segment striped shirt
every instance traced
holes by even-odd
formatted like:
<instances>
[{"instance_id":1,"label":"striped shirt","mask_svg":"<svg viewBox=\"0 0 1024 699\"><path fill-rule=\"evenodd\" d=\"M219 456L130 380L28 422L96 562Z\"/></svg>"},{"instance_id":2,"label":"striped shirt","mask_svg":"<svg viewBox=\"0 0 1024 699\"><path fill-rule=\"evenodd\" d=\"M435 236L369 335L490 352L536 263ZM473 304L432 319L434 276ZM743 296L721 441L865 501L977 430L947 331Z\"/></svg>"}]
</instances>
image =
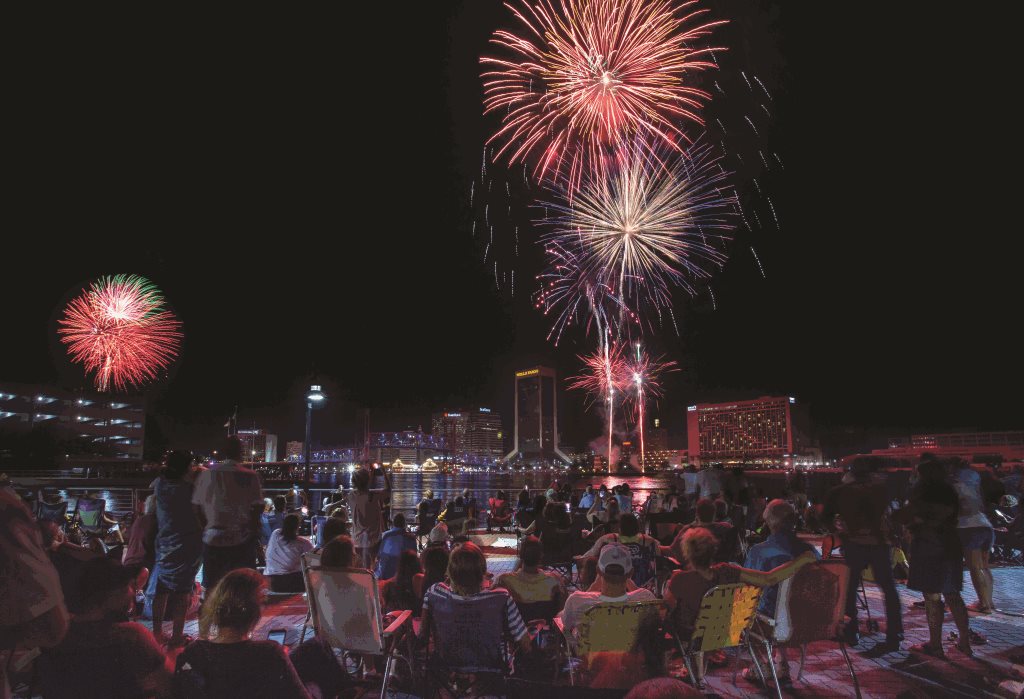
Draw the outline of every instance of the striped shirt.
<instances>
[{"instance_id":1,"label":"striped shirt","mask_svg":"<svg viewBox=\"0 0 1024 699\"><path fill-rule=\"evenodd\" d=\"M494 596L499 595L505 598L504 611L505 627L504 632L518 642L527 632L526 626L514 601L507 591L499 589L483 590L473 595L463 596L456 593L444 582L433 585L424 596L423 605L424 612L428 610L453 609L458 613L460 606L465 610L464 605L472 605L477 602L486 602Z\"/></svg>"}]
</instances>

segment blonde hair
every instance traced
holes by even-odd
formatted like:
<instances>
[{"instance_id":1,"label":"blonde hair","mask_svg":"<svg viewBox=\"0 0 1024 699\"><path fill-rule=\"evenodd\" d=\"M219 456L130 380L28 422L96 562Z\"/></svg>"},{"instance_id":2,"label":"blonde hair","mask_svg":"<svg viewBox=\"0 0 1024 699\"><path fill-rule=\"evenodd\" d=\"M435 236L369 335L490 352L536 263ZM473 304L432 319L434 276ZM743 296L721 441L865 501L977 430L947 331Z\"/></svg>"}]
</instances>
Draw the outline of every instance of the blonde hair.
<instances>
[{"instance_id":1,"label":"blonde hair","mask_svg":"<svg viewBox=\"0 0 1024 699\"><path fill-rule=\"evenodd\" d=\"M717 538L707 529L703 527L695 527L686 531L683 537L681 545L684 556L690 564L699 567L705 568L711 565L719 544Z\"/></svg>"},{"instance_id":2,"label":"blonde hair","mask_svg":"<svg viewBox=\"0 0 1024 699\"><path fill-rule=\"evenodd\" d=\"M262 613L262 605L265 582L263 576L251 569L237 569L230 572L218 582L205 601L200 616L199 630L201 638L208 638L211 628L216 627L218 633L224 628L246 633L250 632L260 620Z\"/></svg>"}]
</instances>

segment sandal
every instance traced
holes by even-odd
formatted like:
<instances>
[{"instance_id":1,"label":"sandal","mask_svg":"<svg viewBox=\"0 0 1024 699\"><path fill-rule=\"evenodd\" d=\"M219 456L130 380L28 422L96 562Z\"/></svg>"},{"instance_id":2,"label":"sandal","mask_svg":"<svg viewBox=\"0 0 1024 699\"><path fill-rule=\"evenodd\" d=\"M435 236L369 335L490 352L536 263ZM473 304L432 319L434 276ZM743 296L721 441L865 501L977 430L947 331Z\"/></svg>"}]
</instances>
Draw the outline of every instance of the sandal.
<instances>
[{"instance_id":1,"label":"sandal","mask_svg":"<svg viewBox=\"0 0 1024 699\"><path fill-rule=\"evenodd\" d=\"M929 645L925 643L910 646L910 652L924 654L939 659L945 659L945 654L941 646L935 647Z\"/></svg>"}]
</instances>

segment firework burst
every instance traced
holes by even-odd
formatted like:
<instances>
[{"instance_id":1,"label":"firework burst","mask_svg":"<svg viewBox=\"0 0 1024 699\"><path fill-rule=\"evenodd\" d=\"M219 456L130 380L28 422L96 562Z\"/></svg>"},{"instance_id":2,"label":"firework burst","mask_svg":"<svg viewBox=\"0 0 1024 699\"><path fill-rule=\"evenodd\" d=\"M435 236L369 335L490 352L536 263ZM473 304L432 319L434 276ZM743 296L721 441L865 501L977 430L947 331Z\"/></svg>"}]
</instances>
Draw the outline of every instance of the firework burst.
<instances>
[{"instance_id":1,"label":"firework burst","mask_svg":"<svg viewBox=\"0 0 1024 699\"><path fill-rule=\"evenodd\" d=\"M501 29L490 40L506 57L482 57L486 113L503 112L503 124L489 140L510 163L535 159L534 175L539 179L564 170L573 189L585 170L600 167L608 152L640 135L646 142L678 149L687 139L678 122L702 123L700 108L711 95L693 84L692 74L715 66L704 58L717 49L697 46L721 21L703 21L706 10L693 9L694 2L658 0L521 0L520 7L505 3L522 25L522 35Z\"/></svg>"},{"instance_id":2,"label":"firework burst","mask_svg":"<svg viewBox=\"0 0 1024 699\"><path fill-rule=\"evenodd\" d=\"M628 365L621 346L610 341L607 335L603 335L600 348L592 354L578 357L584 364L584 373L569 379L569 387L585 391L592 405L604 400L607 413L607 434L609 469L611 465L612 445L614 429L614 414L617 395L623 394L629 385Z\"/></svg>"},{"instance_id":3,"label":"firework burst","mask_svg":"<svg viewBox=\"0 0 1024 699\"><path fill-rule=\"evenodd\" d=\"M123 390L129 386L138 386L153 379L175 359L182 336L180 323L164 305L164 301L155 285L144 278L133 275L119 275L99 279L68 304L60 321L58 331L72 361L82 363L87 373L95 372L95 385L99 391Z\"/></svg>"},{"instance_id":4,"label":"firework burst","mask_svg":"<svg viewBox=\"0 0 1024 699\"><path fill-rule=\"evenodd\" d=\"M543 236L549 259L549 274L561 280L548 279L547 308L558 306L557 319L564 324L575 315L572 308L590 292L613 298L624 322L628 308L636 318L645 307L671 308L672 289L679 286L692 295L696 292L695 282L706 279L726 261L722 245L729 239L735 208L735 196L727 181L730 174L722 168L709 145L698 143L685 153L666 162L643 156L639 148L611 174L591 177L573 198L544 204L555 214L543 222L550 228Z\"/></svg>"}]
</instances>

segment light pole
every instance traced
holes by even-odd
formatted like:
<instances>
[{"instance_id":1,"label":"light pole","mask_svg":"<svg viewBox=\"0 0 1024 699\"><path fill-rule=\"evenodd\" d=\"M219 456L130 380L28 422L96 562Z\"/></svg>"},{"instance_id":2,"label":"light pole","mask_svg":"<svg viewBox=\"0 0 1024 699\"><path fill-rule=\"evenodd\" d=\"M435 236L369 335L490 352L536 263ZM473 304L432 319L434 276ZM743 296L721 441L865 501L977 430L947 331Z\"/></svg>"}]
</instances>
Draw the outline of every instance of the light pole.
<instances>
[{"instance_id":1,"label":"light pole","mask_svg":"<svg viewBox=\"0 0 1024 699\"><path fill-rule=\"evenodd\" d=\"M306 395L306 418L304 452L304 482L308 485L310 477L311 465L311 418L314 407L320 407L326 399L326 396L321 389L321 385L311 385L309 390Z\"/></svg>"}]
</instances>

